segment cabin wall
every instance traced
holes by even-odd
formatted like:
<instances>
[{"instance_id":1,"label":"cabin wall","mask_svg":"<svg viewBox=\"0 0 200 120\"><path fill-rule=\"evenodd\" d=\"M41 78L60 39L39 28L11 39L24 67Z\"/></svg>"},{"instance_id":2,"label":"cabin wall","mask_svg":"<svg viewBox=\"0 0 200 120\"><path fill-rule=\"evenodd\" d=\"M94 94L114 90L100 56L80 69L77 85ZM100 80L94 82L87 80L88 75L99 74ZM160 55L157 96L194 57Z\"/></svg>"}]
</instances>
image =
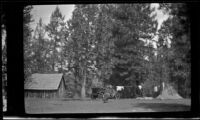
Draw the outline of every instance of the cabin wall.
<instances>
[{"instance_id":1,"label":"cabin wall","mask_svg":"<svg viewBox=\"0 0 200 120\"><path fill-rule=\"evenodd\" d=\"M57 98L57 90L26 90L25 93L25 97L32 98Z\"/></svg>"},{"instance_id":2,"label":"cabin wall","mask_svg":"<svg viewBox=\"0 0 200 120\"><path fill-rule=\"evenodd\" d=\"M57 90L25 90L25 94L24 92L25 97L34 98L64 98L65 96L66 88L67 88L65 84L64 78L62 78L62 79Z\"/></svg>"},{"instance_id":3,"label":"cabin wall","mask_svg":"<svg viewBox=\"0 0 200 120\"><path fill-rule=\"evenodd\" d=\"M65 97L66 87L64 81L64 79L62 79L58 88L58 93L57 93L59 98L64 98Z\"/></svg>"}]
</instances>

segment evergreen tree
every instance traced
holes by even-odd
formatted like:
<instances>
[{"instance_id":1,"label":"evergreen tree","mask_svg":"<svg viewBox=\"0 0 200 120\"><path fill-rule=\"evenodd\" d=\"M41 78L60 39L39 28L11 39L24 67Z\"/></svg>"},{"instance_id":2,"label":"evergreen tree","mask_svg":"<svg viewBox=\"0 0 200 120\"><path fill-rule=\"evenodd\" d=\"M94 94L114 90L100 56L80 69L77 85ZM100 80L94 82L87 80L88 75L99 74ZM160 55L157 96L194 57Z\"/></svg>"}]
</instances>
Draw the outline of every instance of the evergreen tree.
<instances>
[{"instance_id":1,"label":"evergreen tree","mask_svg":"<svg viewBox=\"0 0 200 120\"><path fill-rule=\"evenodd\" d=\"M88 72L89 74L91 67L91 63L92 65L93 61L92 59L94 54L92 53L94 37L94 20L96 9L95 5L76 5L73 14L72 19L69 21L68 22L70 34L71 44L73 48L72 51L71 55L73 60L74 72L76 77L76 79L80 84L81 82L81 96L82 98L86 97L86 90L88 79Z\"/></svg>"},{"instance_id":2,"label":"evergreen tree","mask_svg":"<svg viewBox=\"0 0 200 120\"><path fill-rule=\"evenodd\" d=\"M35 68L35 72L42 73L48 71L49 67L47 63L48 63L47 58L49 43L47 39L45 39L45 33L46 35L45 26L43 23L41 17L39 21L39 22L36 27L35 30L33 38L32 46L33 50L33 59L35 66L34 64Z\"/></svg>"},{"instance_id":3,"label":"evergreen tree","mask_svg":"<svg viewBox=\"0 0 200 120\"><path fill-rule=\"evenodd\" d=\"M112 69L114 66L113 62L114 46L114 40L112 37L112 25L113 23L111 13L114 6L113 6L109 4L100 4L102 5L98 5L98 9L97 16L95 22L95 40L94 49L96 54L95 56L95 60L96 74L99 81L107 83L112 73Z\"/></svg>"},{"instance_id":4,"label":"evergreen tree","mask_svg":"<svg viewBox=\"0 0 200 120\"><path fill-rule=\"evenodd\" d=\"M114 38L115 38L115 50L114 57L115 69L113 70L118 71L119 75L120 73L120 78L125 84L126 85L130 85L135 86L137 81L141 82L145 79L147 79L146 72L148 67L146 66L147 60L144 59L145 55L150 57L148 53L148 50L152 50L147 46L145 45L145 41L153 39L153 35L155 34L156 28L156 23L150 15L152 11L150 8L150 4L120 4L115 8L113 13L113 17L115 20L113 29L112 33Z\"/></svg>"},{"instance_id":5,"label":"evergreen tree","mask_svg":"<svg viewBox=\"0 0 200 120\"><path fill-rule=\"evenodd\" d=\"M51 15L50 22L46 27L46 30L48 34L48 38L49 37L51 42L49 48L50 49L49 54L51 62L51 71L55 71L56 67L62 69L62 65L64 61L62 55L63 55L62 50L63 45L67 35L66 32L66 23L64 22L64 18L65 18L62 14L58 6L57 6L55 10Z\"/></svg>"},{"instance_id":6,"label":"evergreen tree","mask_svg":"<svg viewBox=\"0 0 200 120\"><path fill-rule=\"evenodd\" d=\"M30 56L32 52L30 48L31 48L31 35L32 29L30 27L30 23L33 22L32 15L30 13L33 7L31 6L26 6L23 11L24 14L23 19L23 29L24 33L23 31L24 35L23 33L24 42L23 40L24 48L24 65L25 81L32 72L31 56Z\"/></svg>"}]
</instances>

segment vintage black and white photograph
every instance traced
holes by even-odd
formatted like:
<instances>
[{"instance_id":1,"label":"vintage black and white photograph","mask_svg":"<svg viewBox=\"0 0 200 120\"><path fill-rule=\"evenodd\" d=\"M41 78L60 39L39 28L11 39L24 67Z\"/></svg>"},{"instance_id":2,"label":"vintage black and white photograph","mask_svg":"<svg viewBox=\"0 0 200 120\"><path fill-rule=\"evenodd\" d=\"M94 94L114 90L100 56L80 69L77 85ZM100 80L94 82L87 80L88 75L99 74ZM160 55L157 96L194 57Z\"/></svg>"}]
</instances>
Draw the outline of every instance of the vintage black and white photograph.
<instances>
[{"instance_id":1,"label":"vintage black and white photograph","mask_svg":"<svg viewBox=\"0 0 200 120\"><path fill-rule=\"evenodd\" d=\"M24 90L25 112L29 114L58 113L121 113L154 112L171 112L190 111L191 103L191 57L190 20L187 4L181 3L148 3L116 4L76 4L34 5L30 5L23 8L23 43L24 65Z\"/></svg>"}]
</instances>

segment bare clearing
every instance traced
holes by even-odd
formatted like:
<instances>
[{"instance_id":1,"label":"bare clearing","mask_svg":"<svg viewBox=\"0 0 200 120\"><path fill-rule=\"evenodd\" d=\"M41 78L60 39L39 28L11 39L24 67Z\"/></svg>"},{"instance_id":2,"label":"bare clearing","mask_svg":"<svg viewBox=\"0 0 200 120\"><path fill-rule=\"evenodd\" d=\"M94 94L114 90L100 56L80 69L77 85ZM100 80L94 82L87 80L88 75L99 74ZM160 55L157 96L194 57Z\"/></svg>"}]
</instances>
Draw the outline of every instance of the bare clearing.
<instances>
[{"instance_id":1,"label":"bare clearing","mask_svg":"<svg viewBox=\"0 0 200 120\"><path fill-rule=\"evenodd\" d=\"M59 99L55 100L39 99L32 99L28 98L30 99L25 99L25 107L26 113L54 113L99 113L120 112L160 112L181 111L189 111L190 109L190 105L191 101L189 99L171 100L157 100L159 99L147 100L128 99L110 100L109 99L108 103L103 103L102 100L63 100Z\"/></svg>"}]
</instances>

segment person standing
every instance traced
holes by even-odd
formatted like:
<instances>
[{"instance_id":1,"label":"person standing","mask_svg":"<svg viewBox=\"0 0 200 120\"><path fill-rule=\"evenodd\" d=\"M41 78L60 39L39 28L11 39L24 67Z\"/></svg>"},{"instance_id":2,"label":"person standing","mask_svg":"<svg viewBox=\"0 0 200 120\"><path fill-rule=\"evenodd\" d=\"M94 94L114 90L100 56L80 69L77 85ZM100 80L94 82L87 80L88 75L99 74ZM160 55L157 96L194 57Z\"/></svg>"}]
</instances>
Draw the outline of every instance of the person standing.
<instances>
[{"instance_id":1,"label":"person standing","mask_svg":"<svg viewBox=\"0 0 200 120\"><path fill-rule=\"evenodd\" d=\"M158 93L158 86L154 86L154 97L156 97Z\"/></svg>"},{"instance_id":2,"label":"person standing","mask_svg":"<svg viewBox=\"0 0 200 120\"><path fill-rule=\"evenodd\" d=\"M143 92L142 88L143 90L141 83L139 86L138 84L139 92L139 96L142 97L143 97Z\"/></svg>"}]
</instances>

